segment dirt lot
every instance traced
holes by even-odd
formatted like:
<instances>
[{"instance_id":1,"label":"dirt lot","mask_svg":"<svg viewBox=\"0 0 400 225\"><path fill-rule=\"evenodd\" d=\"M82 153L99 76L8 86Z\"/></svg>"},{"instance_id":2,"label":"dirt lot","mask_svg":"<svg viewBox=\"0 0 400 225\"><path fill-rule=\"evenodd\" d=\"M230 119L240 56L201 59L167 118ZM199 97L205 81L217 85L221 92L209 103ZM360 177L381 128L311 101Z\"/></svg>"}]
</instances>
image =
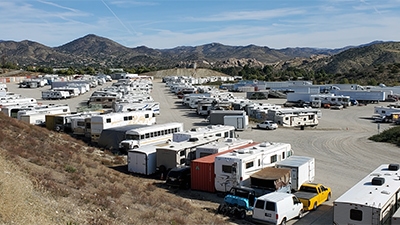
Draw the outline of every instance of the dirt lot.
<instances>
[{"instance_id":1,"label":"dirt lot","mask_svg":"<svg viewBox=\"0 0 400 225\"><path fill-rule=\"evenodd\" d=\"M322 117L318 126L313 128L308 128L304 130L289 128L279 128L273 131L253 129L249 129L238 133L240 138L253 140L257 142L281 142L290 143L296 155L312 156L316 159L316 181L332 188L332 197L330 201L321 206L315 211L308 214L300 220L291 221L287 224L332 224L333 212L332 202L347 190L379 165L386 163L400 163L398 155L399 148L390 144L372 142L367 138L378 133L378 127L371 119L374 106L381 105L387 105L387 103L381 103L364 106L354 106L341 110L322 109ZM154 89L152 95L155 100L161 103L160 116L157 117L157 123L176 121L183 122L186 130L196 126L204 125L205 118L197 116L194 111L183 107L178 98L169 92L161 80L157 79L154 82ZM7 84L9 91L36 98L44 104L49 103L58 103L69 104L73 112L77 106L86 102L91 92L73 99L56 101L41 101L41 90L49 89L47 87L40 89L21 89L15 84ZM221 198L216 196L213 204L202 201L192 201L197 204L204 204L205 208L214 207ZM184 194L200 199L204 197L201 192L192 192ZM279 99L270 99L265 102L282 104L285 100ZM390 124L381 124L380 131L389 128ZM233 223L249 224L249 222L242 221ZM204 198L213 197L208 193ZM234 95L244 95L239 93Z\"/></svg>"}]
</instances>

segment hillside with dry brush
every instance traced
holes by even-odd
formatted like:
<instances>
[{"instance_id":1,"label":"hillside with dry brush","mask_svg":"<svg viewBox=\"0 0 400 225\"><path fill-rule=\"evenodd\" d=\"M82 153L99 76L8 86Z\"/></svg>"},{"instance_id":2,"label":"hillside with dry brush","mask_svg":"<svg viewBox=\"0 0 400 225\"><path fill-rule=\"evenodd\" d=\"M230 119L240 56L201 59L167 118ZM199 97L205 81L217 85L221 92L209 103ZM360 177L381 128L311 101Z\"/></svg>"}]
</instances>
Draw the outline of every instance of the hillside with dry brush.
<instances>
[{"instance_id":1,"label":"hillside with dry brush","mask_svg":"<svg viewBox=\"0 0 400 225\"><path fill-rule=\"evenodd\" d=\"M116 156L92 147L68 135L49 131L45 128L28 124L8 117L0 113L0 174L0 224L114 224L225 224L232 222L215 214L213 208L217 203L208 203L202 200L203 195L192 191L172 191L165 187L162 180L139 177L121 171L126 165L124 156Z\"/></svg>"}]
</instances>

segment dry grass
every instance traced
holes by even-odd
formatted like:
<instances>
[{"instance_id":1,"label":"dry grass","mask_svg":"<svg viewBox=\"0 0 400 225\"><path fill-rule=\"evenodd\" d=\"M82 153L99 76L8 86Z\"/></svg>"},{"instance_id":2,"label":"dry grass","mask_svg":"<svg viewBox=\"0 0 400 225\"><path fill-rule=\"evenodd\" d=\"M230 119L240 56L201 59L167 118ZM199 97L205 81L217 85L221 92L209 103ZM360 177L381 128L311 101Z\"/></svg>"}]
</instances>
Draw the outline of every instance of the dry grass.
<instances>
[{"instance_id":1,"label":"dry grass","mask_svg":"<svg viewBox=\"0 0 400 225\"><path fill-rule=\"evenodd\" d=\"M163 182L161 181L137 177L123 173L108 167L123 164L124 158L120 156L114 156L92 147L88 147L85 143L76 140L67 135L49 131L43 128L27 124L5 116L0 113L0 195L0 224L54 224L164 224L228 224L223 218L203 209L192 201L175 195L164 188L160 188ZM210 203L211 208L218 205Z\"/></svg>"}]
</instances>

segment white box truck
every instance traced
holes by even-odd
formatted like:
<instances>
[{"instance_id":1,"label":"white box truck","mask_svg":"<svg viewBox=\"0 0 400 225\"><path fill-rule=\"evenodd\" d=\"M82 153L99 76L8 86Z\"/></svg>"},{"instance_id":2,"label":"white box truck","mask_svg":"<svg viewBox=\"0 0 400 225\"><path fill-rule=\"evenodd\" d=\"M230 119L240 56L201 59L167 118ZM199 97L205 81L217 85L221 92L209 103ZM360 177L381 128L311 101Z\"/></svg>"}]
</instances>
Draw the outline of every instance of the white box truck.
<instances>
[{"instance_id":1,"label":"white box truck","mask_svg":"<svg viewBox=\"0 0 400 225\"><path fill-rule=\"evenodd\" d=\"M277 162L275 166L278 168L286 168L291 169L291 185L292 191L297 191L303 183L309 183L314 181L315 173L315 158L304 156L300 156L294 155L292 156L279 162Z\"/></svg>"}]
</instances>

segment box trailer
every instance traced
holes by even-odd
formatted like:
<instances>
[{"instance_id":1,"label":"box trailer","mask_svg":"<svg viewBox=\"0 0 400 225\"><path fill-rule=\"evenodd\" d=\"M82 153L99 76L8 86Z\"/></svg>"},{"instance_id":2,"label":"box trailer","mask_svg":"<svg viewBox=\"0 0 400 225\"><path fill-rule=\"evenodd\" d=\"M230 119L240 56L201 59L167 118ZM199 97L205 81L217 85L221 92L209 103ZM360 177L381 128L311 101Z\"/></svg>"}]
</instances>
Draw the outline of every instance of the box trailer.
<instances>
[{"instance_id":1,"label":"box trailer","mask_svg":"<svg viewBox=\"0 0 400 225\"><path fill-rule=\"evenodd\" d=\"M309 183L314 181L315 173L315 158L304 156L300 156L294 155L292 156L279 162L277 162L275 166L278 168L287 168L291 170L291 187L293 191L297 191L303 183Z\"/></svg>"},{"instance_id":2,"label":"box trailer","mask_svg":"<svg viewBox=\"0 0 400 225\"><path fill-rule=\"evenodd\" d=\"M224 121L224 123L222 124L227 125L234 126L236 130L245 130L248 128L249 122L249 117L246 115L240 115L236 116L225 116L223 117Z\"/></svg>"},{"instance_id":3,"label":"box trailer","mask_svg":"<svg viewBox=\"0 0 400 225\"><path fill-rule=\"evenodd\" d=\"M383 164L369 174L333 202L334 209L333 222L336 225L346 225L350 224L355 225L360 225L369 224L373 225L390 224L392 217L398 208L400 201L400 193L399 164Z\"/></svg>"},{"instance_id":4,"label":"box trailer","mask_svg":"<svg viewBox=\"0 0 400 225\"><path fill-rule=\"evenodd\" d=\"M211 110L209 116L209 122L211 125L224 124L225 120L224 117L227 116L245 116L246 114L246 112L242 110Z\"/></svg>"},{"instance_id":5,"label":"box trailer","mask_svg":"<svg viewBox=\"0 0 400 225\"><path fill-rule=\"evenodd\" d=\"M134 149L130 149L128 152L127 159L127 163L128 171L132 173L140 174L145 175L151 175L156 173L157 171L157 162L156 149L160 147L164 147L169 145L169 143L167 142L160 142L160 143L149 145L140 146L139 148Z\"/></svg>"}]
</instances>

